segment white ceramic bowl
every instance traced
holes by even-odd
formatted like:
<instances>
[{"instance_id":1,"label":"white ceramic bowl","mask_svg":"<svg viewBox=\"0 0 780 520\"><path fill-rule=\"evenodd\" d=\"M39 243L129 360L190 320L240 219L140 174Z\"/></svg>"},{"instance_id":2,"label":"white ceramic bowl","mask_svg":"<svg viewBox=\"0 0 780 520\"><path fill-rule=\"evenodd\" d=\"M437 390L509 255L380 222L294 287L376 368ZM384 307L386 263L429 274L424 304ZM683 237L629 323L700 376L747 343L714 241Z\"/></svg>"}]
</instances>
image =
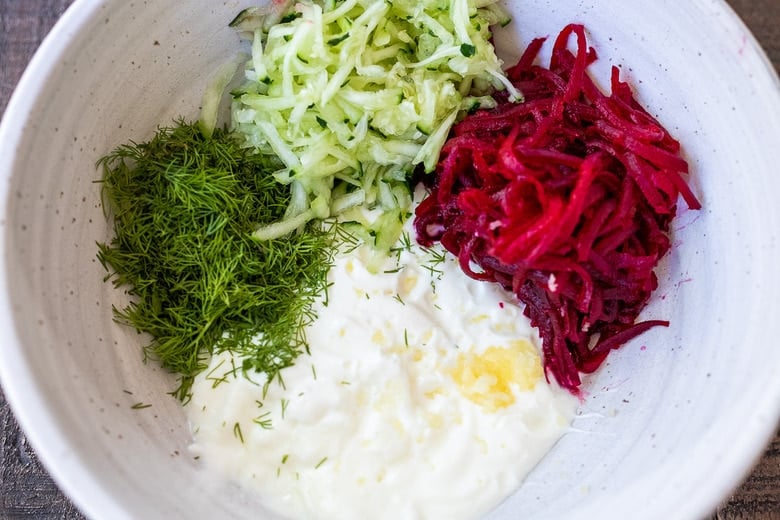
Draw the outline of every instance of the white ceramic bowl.
<instances>
[{"instance_id":1,"label":"white ceramic bowl","mask_svg":"<svg viewBox=\"0 0 780 520\"><path fill-rule=\"evenodd\" d=\"M509 3L516 22L498 38L499 47L507 58L517 57L517 47L536 35L554 35L569 21L585 22L601 58L594 70L603 83L613 62L637 88L641 100L682 140L693 170L693 185L705 205L701 212L682 211L674 229L676 248L664 265L659 290L645 315L672 319L670 329L654 329L612 356L606 366L588 382L589 394L570 434L566 435L514 496L489 516L495 518L695 518L703 517L743 479L776 427L780 408L780 348L780 278L777 271L780 182L776 173L780 123L780 91L776 75L748 31L723 1L524 0ZM123 0L77 0L45 41L19 84L0 129L0 170L2 254L0 262L0 328L3 332L0 367L4 389L20 422L48 469L81 509L93 518L260 518L264 511L255 499L205 473L187 452L190 435L180 404L166 394L174 385L170 375L142 361L139 336L112 322L111 307L126 297L102 281L104 273L96 258L95 242L109 239L109 227L101 209L95 160L120 143L149 138L158 124L168 124L178 115L196 118L200 96L212 72L235 53L240 43L227 24L248 1L127 2ZM153 404L148 409L131 409L138 402Z\"/></svg>"}]
</instances>

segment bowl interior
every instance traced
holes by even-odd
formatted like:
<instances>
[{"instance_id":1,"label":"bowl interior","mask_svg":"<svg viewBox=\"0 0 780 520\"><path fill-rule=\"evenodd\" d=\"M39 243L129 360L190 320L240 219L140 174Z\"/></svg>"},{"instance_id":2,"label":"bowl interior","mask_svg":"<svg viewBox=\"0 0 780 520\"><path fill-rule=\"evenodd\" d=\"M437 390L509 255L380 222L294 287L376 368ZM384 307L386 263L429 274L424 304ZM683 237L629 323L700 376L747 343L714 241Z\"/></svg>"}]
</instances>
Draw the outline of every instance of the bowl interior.
<instances>
[{"instance_id":1,"label":"bowl interior","mask_svg":"<svg viewBox=\"0 0 780 520\"><path fill-rule=\"evenodd\" d=\"M692 168L692 185L705 206L700 212L682 208L673 230L676 247L659 270L660 286L643 316L671 320L671 328L652 330L613 354L599 372L586 378L586 395L572 429L533 473L523 487L490 515L490 519L512 518L521 510L527 518L643 517L702 517L736 486L774 430L780 411L780 380L774 374L780 355L772 343L780 336L777 269L778 184L772 152L780 136L780 92L776 75L745 27L722 1L627 3L617 0L529 0L507 3L515 20L496 37L499 52L509 64L532 37L555 36L567 22L585 23L600 58L591 70L604 85L614 64L636 89L640 100L680 139ZM186 450L191 437L181 405L167 393L175 388L174 378L142 358L143 337L112 321L112 305L121 306L128 297L103 281L105 272L97 260L95 242L110 239L110 226L101 206L96 159L127 140L143 141L179 116L197 118L201 94L214 71L243 45L227 24L250 1L149 3L140 8L124 1L77 1L40 49L13 99L0 130L0 169L4 189L1 328L8 332L0 356L0 373L9 401L49 470L88 516L118 518L264 516L258 500L208 473Z\"/></svg>"}]
</instances>

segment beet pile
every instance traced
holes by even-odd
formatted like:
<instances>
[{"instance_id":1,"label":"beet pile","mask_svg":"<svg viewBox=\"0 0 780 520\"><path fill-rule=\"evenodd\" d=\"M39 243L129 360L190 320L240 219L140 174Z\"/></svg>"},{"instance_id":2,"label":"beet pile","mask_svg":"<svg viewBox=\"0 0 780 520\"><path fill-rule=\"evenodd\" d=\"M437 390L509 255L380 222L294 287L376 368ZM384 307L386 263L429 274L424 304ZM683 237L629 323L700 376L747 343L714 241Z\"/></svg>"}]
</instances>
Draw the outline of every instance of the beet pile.
<instances>
[{"instance_id":1,"label":"beet pile","mask_svg":"<svg viewBox=\"0 0 780 520\"><path fill-rule=\"evenodd\" d=\"M670 247L669 226L675 214L677 197L681 195L690 209L701 208L682 175L689 172L678 143L634 98L630 87L619 79L618 68L612 68L611 95L602 93L585 71L596 58L595 50L588 48L583 25L568 25L556 39L549 68L533 65L545 39L534 40L516 65L506 73L526 98L520 105L501 98L496 109L474 113L456 125L442 151L435 175L429 178L431 193L416 209L415 228L423 246L438 241L458 258L463 271L473 278L501 283L526 305L524 312L541 334L545 373L576 394L581 372L590 373L600 366L609 352L651 327L669 324L665 321L634 322L658 283L653 268ZM576 53L567 49L570 36L576 36Z\"/></svg>"}]
</instances>

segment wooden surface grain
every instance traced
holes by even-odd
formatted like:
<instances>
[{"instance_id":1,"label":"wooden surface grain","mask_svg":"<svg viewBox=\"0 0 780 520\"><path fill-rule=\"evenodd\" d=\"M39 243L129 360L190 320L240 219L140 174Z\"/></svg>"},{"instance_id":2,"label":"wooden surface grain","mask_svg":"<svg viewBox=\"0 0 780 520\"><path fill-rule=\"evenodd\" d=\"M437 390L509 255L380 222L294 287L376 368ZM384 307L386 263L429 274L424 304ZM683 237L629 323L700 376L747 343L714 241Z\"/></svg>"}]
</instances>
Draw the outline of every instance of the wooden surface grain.
<instances>
[{"instance_id":1,"label":"wooden surface grain","mask_svg":"<svg viewBox=\"0 0 780 520\"><path fill-rule=\"evenodd\" d=\"M80 519L84 518L60 491L40 463L19 428L3 396L0 391L0 519ZM66 0L0 0L0 114L4 111L13 90L25 67L43 38L72 1ZM764 456L741 487L713 513L709 520L761 520L780 519L780 434L767 449ZM730 4L751 29L768 54L776 69L780 69L780 0L728 0Z\"/></svg>"}]
</instances>

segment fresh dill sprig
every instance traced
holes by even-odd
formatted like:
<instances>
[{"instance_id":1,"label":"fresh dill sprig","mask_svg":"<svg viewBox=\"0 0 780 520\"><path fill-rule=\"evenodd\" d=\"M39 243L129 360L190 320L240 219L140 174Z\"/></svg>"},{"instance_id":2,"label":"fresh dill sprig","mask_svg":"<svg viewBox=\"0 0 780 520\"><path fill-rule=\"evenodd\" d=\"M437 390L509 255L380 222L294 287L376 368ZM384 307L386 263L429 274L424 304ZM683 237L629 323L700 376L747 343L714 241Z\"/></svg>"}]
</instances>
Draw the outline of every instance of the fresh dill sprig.
<instances>
[{"instance_id":1,"label":"fresh dill sprig","mask_svg":"<svg viewBox=\"0 0 780 520\"><path fill-rule=\"evenodd\" d=\"M404 266L401 261L401 253L411 251L412 247L412 241L409 232L403 231L400 236L397 245L389 249L389 252L395 255L397 266L395 270L385 271L387 273L393 273L402 270Z\"/></svg>"},{"instance_id":2,"label":"fresh dill sprig","mask_svg":"<svg viewBox=\"0 0 780 520\"><path fill-rule=\"evenodd\" d=\"M352 233L344 226L333 222L328 222L333 226L333 230L336 239L345 254L350 254L359 248L363 244L362 240Z\"/></svg>"},{"instance_id":3,"label":"fresh dill sprig","mask_svg":"<svg viewBox=\"0 0 780 520\"><path fill-rule=\"evenodd\" d=\"M305 231L275 240L257 241L251 237L256 227L282 219L290 199L289 188L277 182L271 174L281 166L278 161L246 150L228 131L217 129L209 140L203 137L196 126L179 120L173 127L160 129L148 143L122 145L97 163L103 172L103 201L113 221L114 238L108 243L98 243L98 257L115 286L127 287L133 301L123 309L114 309L117 320L153 336L144 352L180 376L180 386L172 393L183 401L188 398L194 376L206 367L212 353L228 350L244 358L242 371L254 370L265 373L270 383L307 348L303 330L315 317L310 307L316 296L323 292L334 252L333 233L311 224Z\"/></svg>"},{"instance_id":4,"label":"fresh dill sprig","mask_svg":"<svg viewBox=\"0 0 780 520\"><path fill-rule=\"evenodd\" d=\"M428 271L434 277L440 280L443 273L442 267L446 259L446 251L435 248L422 248L423 252L428 255L428 259L422 267Z\"/></svg>"},{"instance_id":5,"label":"fresh dill sprig","mask_svg":"<svg viewBox=\"0 0 780 520\"><path fill-rule=\"evenodd\" d=\"M272 413L270 411L264 413L253 419L253 423L258 425L264 429L270 429L273 427L271 418L267 417Z\"/></svg>"}]
</instances>

